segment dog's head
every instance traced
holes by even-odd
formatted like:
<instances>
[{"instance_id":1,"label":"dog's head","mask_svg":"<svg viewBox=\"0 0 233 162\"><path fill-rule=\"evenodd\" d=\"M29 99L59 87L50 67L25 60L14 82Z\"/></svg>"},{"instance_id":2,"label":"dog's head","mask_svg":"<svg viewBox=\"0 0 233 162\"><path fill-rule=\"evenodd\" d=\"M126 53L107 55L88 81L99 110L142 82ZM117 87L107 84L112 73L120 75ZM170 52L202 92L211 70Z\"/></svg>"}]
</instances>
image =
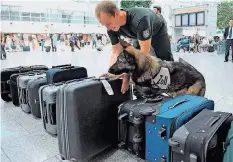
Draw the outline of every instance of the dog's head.
<instances>
[{"instance_id":1,"label":"dog's head","mask_svg":"<svg viewBox=\"0 0 233 162\"><path fill-rule=\"evenodd\" d=\"M135 70L137 65L136 64L136 60L134 55L129 53L127 50L123 50L119 56L118 57L116 63L111 66L108 71L108 72L112 74L119 75L123 73L130 73L134 71Z\"/></svg>"}]
</instances>

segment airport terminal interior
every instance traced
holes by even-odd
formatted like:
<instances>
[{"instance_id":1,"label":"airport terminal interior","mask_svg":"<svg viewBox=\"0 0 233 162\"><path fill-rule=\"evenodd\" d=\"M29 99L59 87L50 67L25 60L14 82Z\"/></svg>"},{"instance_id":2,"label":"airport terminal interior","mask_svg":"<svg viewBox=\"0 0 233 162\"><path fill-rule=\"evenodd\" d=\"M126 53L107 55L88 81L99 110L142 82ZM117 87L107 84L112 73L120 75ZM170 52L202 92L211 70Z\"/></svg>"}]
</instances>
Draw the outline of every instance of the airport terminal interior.
<instances>
[{"instance_id":1,"label":"airport terminal interior","mask_svg":"<svg viewBox=\"0 0 233 162\"><path fill-rule=\"evenodd\" d=\"M129 8L134 7L148 8L158 14L156 6L162 8L161 14L166 22L172 54L176 62L181 58L202 74L205 81L205 96L187 95L167 99L164 95L159 101L148 98L137 98L132 90L124 95L120 93L121 85L107 79L99 79L101 75L107 73L110 65L109 61L112 53L112 44L106 28L95 18L95 8L101 1L86 0L82 1L77 0L45 1L14 1L2 0L1 5L1 108L0 134L1 146L1 162L115 162L202 162L197 151L191 154L186 156L186 148L190 141L203 136L210 132L214 133L204 140L216 141L216 145L210 142L206 144L195 142L202 146L199 150L208 148L208 156L213 152L221 155L221 160L215 162L232 162L233 142L229 137L233 135L233 46L233 17L223 22L223 28L219 30L218 21L220 6L223 2L219 0L213 1L208 0L197 2L193 1L189 3L183 0L169 0L170 4L165 4L160 0L152 0L144 6L140 3L130 6L129 2L122 0L115 0L114 4L120 8L124 5L129 5ZM36 91L37 97L30 105L30 93L28 85L25 91L19 85L21 77L29 78L36 75L42 75L28 81L24 84L45 80ZM76 78L69 75L76 67L84 67L88 77L96 77L97 79L89 78ZM194 124L198 123L198 117L203 111L194 109L202 104L204 109L214 110L211 117L207 115L200 117L199 123L194 128L188 128L188 124ZM43 71L34 70L22 72L34 65L44 65L47 69ZM57 75L63 74L56 79L64 77L73 78L49 83L48 80ZM145 117L143 124L139 122L139 118L131 118L136 112ZM110 145L112 130L116 130L115 135L117 142ZM32 106L38 104L39 117L35 117ZM119 116L121 110L128 105L122 102L134 105ZM178 127L179 117L188 118ZM170 141L176 139L185 142L177 145ZM88 93L77 94L86 87ZM146 115L142 108L154 112ZM45 100L53 90L54 92L49 101ZM134 40L129 38L123 38L130 44ZM71 89L78 85L84 84L80 89ZM226 63L226 50L229 50L229 57ZM125 140L122 147L120 142L122 135ZM201 129L196 134L192 134L197 127ZM169 116L164 115L170 111L175 111ZM209 157L202 161L212 162ZM233 2L225 1L227 3L233 7ZM153 106L158 108L158 112L153 110ZM122 119L126 113L127 121ZM224 113L229 115L223 120ZM79 97L84 98L83 101L78 101ZM220 156L212 155L216 160ZM12 79L16 76L14 86ZM81 103L86 105L79 109ZM129 132L135 133L132 138ZM228 137L230 142L225 146ZM193 135L193 139L185 140ZM178 148L178 152L174 148L174 144ZM166 149L168 149L167 153L161 153ZM7 98L2 97L8 92ZM116 111L108 110L115 107ZM112 121L115 129L110 126ZM52 67L61 65L65 67ZM31 110L26 110L25 105ZM101 89L97 91L99 84ZM54 87L60 87L56 91ZM14 93L18 93L14 99ZM48 104L53 100L54 104ZM110 123L104 123L105 119ZM117 96L115 99L110 95ZM228 46L230 39L232 43ZM206 122L199 124L202 120ZM56 124L52 125L55 119ZM225 121L229 119L229 124ZM156 124L160 124L158 129ZM168 119L171 126L167 123ZM133 98L135 103L131 102ZM171 131L175 127L175 131Z\"/></svg>"}]
</instances>

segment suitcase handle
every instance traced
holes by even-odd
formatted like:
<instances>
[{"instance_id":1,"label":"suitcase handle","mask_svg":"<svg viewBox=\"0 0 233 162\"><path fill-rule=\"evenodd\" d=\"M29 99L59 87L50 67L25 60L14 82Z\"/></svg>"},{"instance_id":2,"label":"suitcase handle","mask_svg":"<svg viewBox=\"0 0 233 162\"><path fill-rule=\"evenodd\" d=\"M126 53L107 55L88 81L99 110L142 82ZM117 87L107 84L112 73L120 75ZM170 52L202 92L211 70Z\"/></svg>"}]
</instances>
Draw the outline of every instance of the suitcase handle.
<instances>
[{"instance_id":1,"label":"suitcase handle","mask_svg":"<svg viewBox=\"0 0 233 162\"><path fill-rule=\"evenodd\" d=\"M63 66L65 67L61 67L59 68L63 70L70 69L71 69L75 67L76 66Z\"/></svg>"},{"instance_id":2,"label":"suitcase handle","mask_svg":"<svg viewBox=\"0 0 233 162\"><path fill-rule=\"evenodd\" d=\"M146 103L155 103L159 102L163 100L163 97L162 96L158 96L155 98L148 98L146 99Z\"/></svg>"},{"instance_id":3,"label":"suitcase handle","mask_svg":"<svg viewBox=\"0 0 233 162\"><path fill-rule=\"evenodd\" d=\"M71 64L64 64L62 65L52 66L52 68L57 68L62 67L71 66Z\"/></svg>"},{"instance_id":4,"label":"suitcase handle","mask_svg":"<svg viewBox=\"0 0 233 162\"><path fill-rule=\"evenodd\" d=\"M95 79L97 77L93 76L91 77L86 77L78 79L74 79L66 82L64 83L67 84L75 81L79 82L77 81L82 81L86 79Z\"/></svg>"},{"instance_id":5,"label":"suitcase handle","mask_svg":"<svg viewBox=\"0 0 233 162\"><path fill-rule=\"evenodd\" d=\"M173 141L171 137L168 141L170 147L175 148L179 147L180 145L177 141Z\"/></svg>"},{"instance_id":6,"label":"suitcase handle","mask_svg":"<svg viewBox=\"0 0 233 162\"><path fill-rule=\"evenodd\" d=\"M51 85L58 86L63 85L65 82L64 81L62 82L54 83Z\"/></svg>"},{"instance_id":7,"label":"suitcase handle","mask_svg":"<svg viewBox=\"0 0 233 162\"><path fill-rule=\"evenodd\" d=\"M178 102L173 105L169 106L169 109L172 109L178 106L179 105L189 101L188 99L183 99L185 100L182 100Z\"/></svg>"},{"instance_id":8,"label":"suitcase handle","mask_svg":"<svg viewBox=\"0 0 233 162\"><path fill-rule=\"evenodd\" d=\"M208 124L208 127L212 127L220 118L219 116L214 116L210 118L206 123L207 126Z\"/></svg>"}]
</instances>

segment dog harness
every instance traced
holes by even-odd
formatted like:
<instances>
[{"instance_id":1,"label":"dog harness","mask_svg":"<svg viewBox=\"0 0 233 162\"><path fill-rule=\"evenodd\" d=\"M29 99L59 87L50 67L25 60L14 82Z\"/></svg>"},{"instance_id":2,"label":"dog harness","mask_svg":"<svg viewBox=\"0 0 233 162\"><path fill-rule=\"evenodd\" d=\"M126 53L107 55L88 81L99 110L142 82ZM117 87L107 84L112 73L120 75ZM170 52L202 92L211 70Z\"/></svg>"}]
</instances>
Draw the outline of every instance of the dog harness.
<instances>
[{"instance_id":1,"label":"dog harness","mask_svg":"<svg viewBox=\"0 0 233 162\"><path fill-rule=\"evenodd\" d=\"M171 83L170 72L168 68L166 67L161 67L159 72L151 81L152 88L158 89L157 88L164 90L168 89L168 88Z\"/></svg>"}]
</instances>

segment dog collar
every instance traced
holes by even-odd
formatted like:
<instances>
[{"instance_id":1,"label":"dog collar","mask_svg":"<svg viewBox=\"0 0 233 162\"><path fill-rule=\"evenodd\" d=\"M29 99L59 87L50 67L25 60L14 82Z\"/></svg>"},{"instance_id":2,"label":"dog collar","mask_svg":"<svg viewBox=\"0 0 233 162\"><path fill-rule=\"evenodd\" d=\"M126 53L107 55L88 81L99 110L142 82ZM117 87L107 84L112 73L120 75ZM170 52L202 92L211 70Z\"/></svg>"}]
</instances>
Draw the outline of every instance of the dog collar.
<instances>
[{"instance_id":1,"label":"dog collar","mask_svg":"<svg viewBox=\"0 0 233 162\"><path fill-rule=\"evenodd\" d=\"M170 86L171 81L169 69L165 67L161 67L159 72L156 76L152 78L151 82L152 88L157 88L165 90L168 89L169 84Z\"/></svg>"}]
</instances>

